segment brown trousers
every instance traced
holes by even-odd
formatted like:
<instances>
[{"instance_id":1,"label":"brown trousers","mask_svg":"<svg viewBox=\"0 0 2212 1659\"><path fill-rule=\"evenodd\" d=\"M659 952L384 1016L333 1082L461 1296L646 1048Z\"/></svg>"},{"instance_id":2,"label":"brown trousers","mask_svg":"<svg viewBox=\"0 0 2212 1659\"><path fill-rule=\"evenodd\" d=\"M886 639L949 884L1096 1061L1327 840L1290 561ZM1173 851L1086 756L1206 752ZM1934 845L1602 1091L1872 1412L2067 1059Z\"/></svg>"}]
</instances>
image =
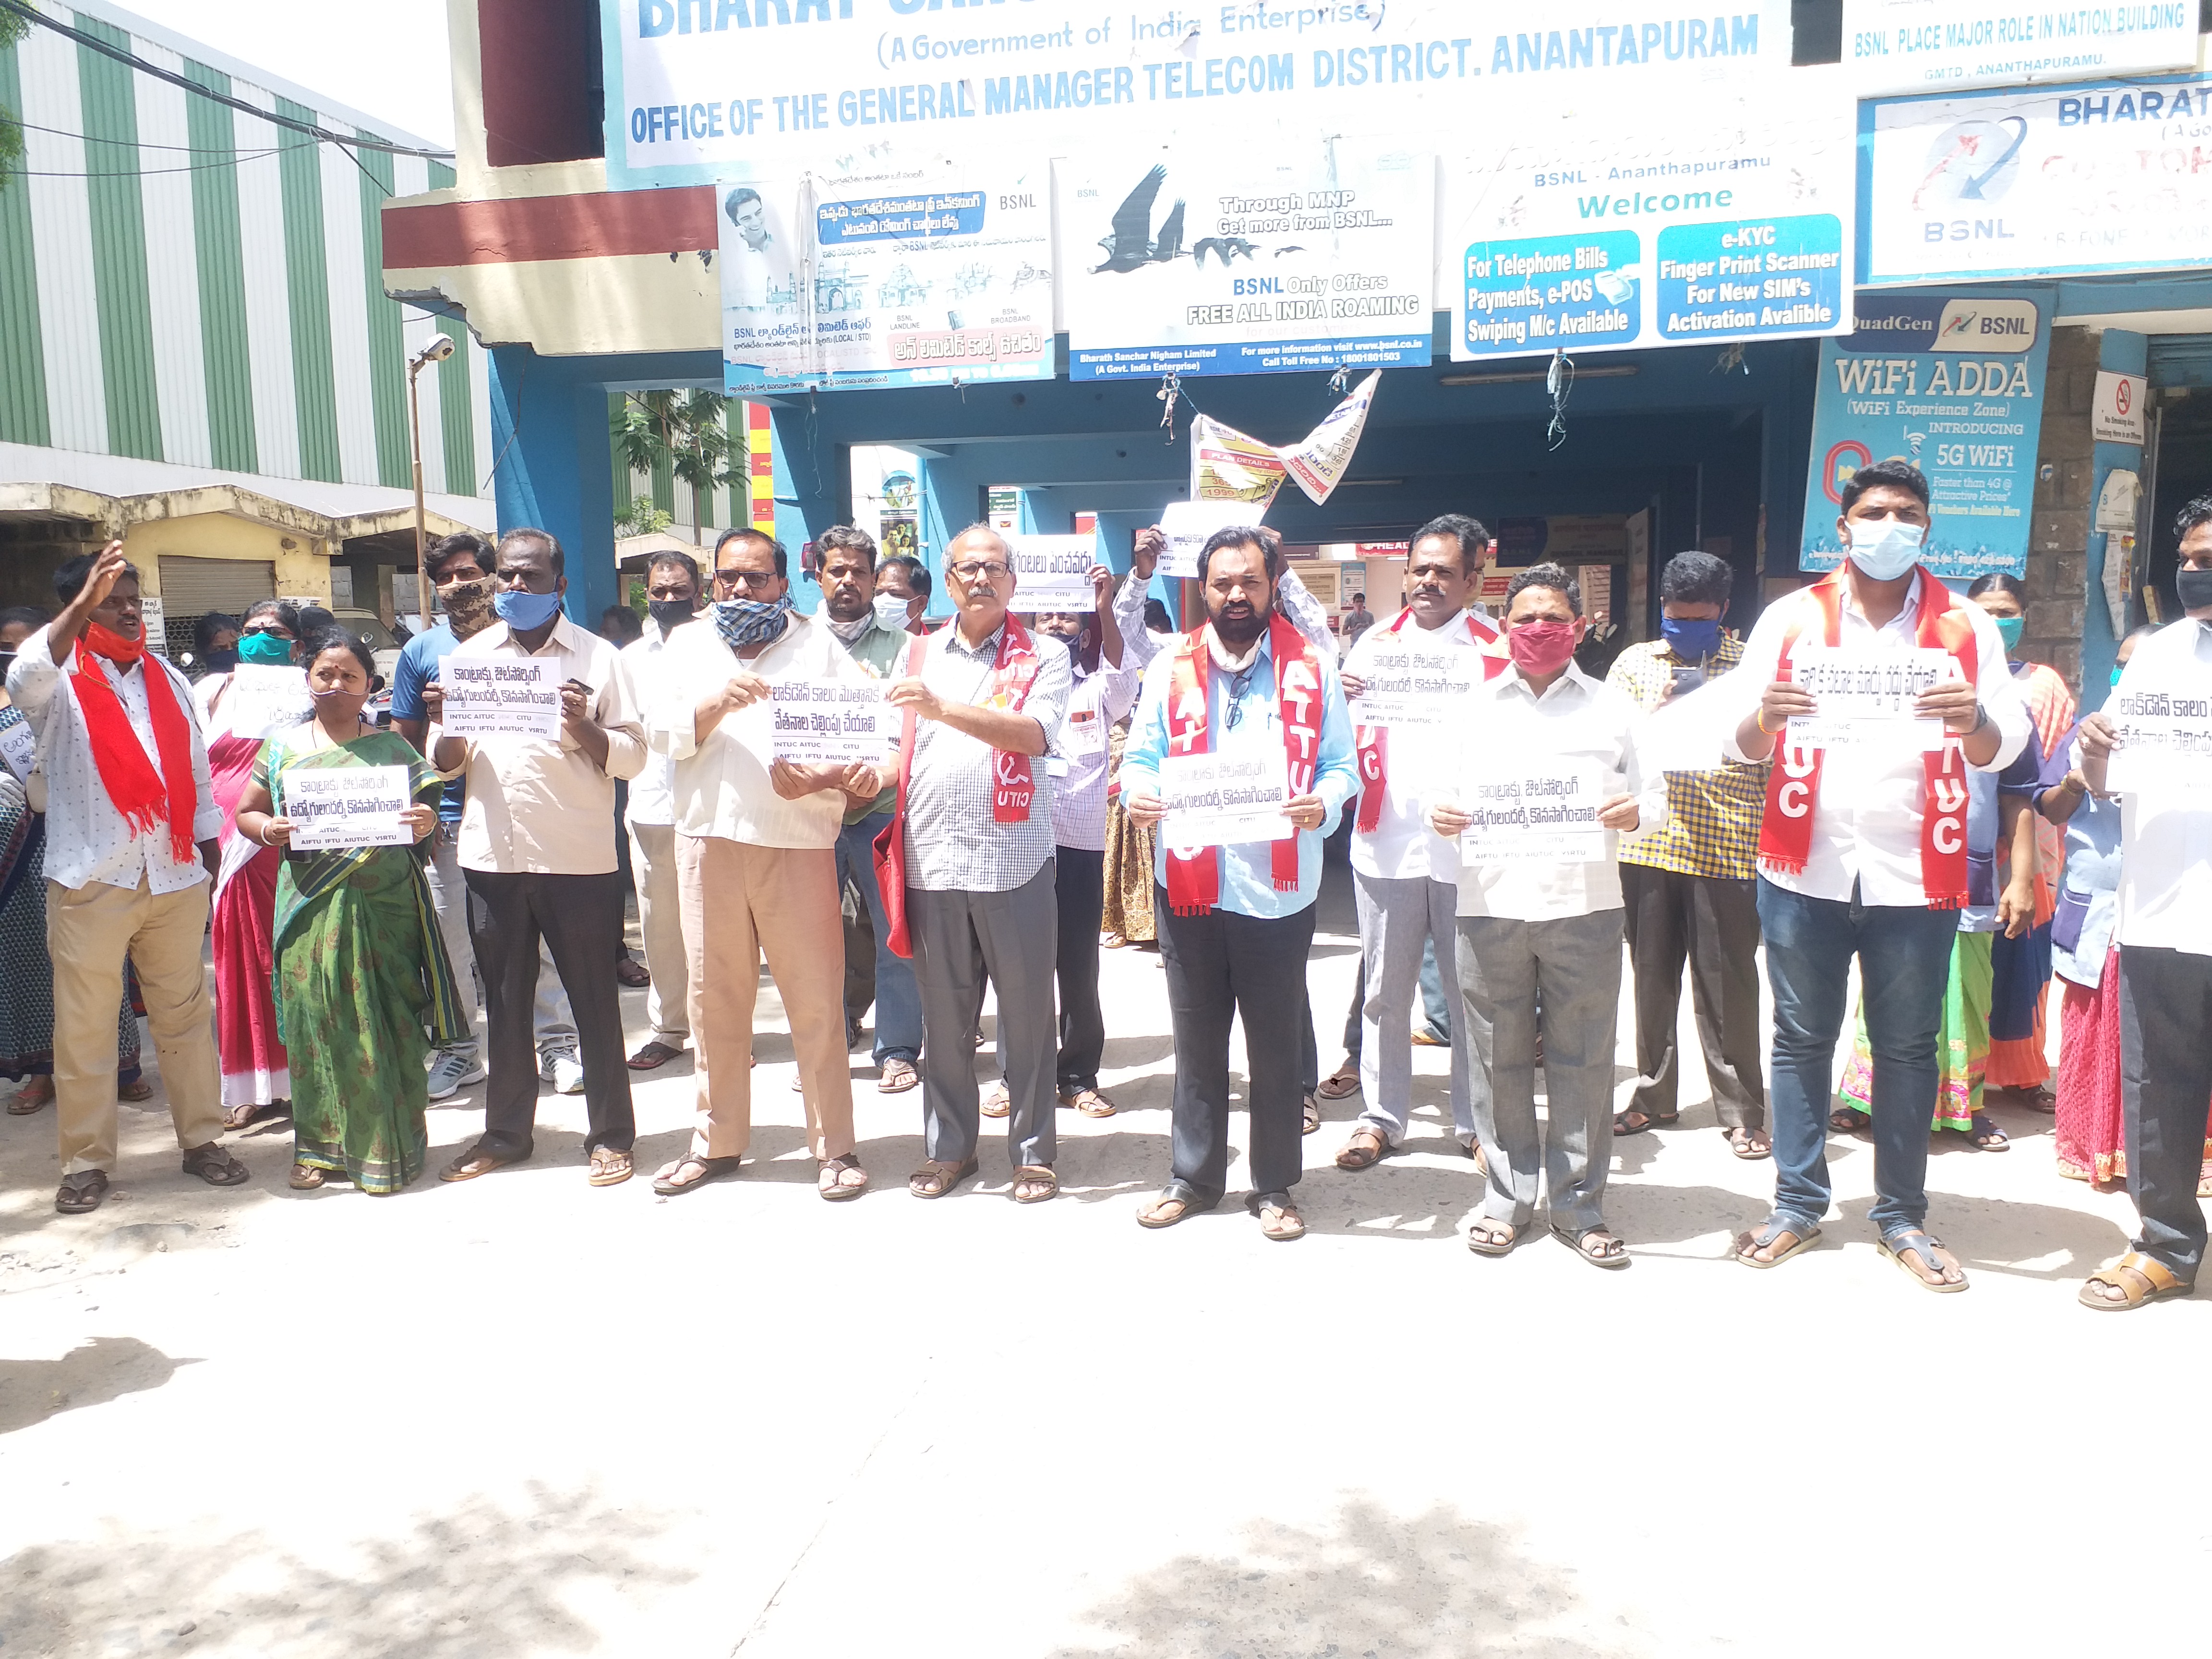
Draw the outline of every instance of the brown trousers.
<instances>
[{"instance_id":1,"label":"brown trousers","mask_svg":"<svg viewBox=\"0 0 2212 1659\"><path fill-rule=\"evenodd\" d=\"M775 848L678 833L676 842L682 927L690 971L689 1010L697 1087L694 1155L717 1158L741 1155L750 1145L751 1048L760 959L764 954L791 1029L812 1154L818 1162L854 1151L854 1112L843 1003L844 955L834 848Z\"/></svg>"},{"instance_id":2,"label":"brown trousers","mask_svg":"<svg viewBox=\"0 0 2212 1659\"><path fill-rule=\"evenodd\" d=\"M206 881L170 894L153 895L142 877L136 890L95 882L74 890L51 880L47 883L47 936L53 971L53 1073L63 1173L94 1169L112 1172L118 1154L116 1012L127 954L137 969L179 1145L188 1149L218 1141L222 1132L220 1074L212 1030L212 1007L202 954L212 889Z\"/></svg>"}]
</instances>

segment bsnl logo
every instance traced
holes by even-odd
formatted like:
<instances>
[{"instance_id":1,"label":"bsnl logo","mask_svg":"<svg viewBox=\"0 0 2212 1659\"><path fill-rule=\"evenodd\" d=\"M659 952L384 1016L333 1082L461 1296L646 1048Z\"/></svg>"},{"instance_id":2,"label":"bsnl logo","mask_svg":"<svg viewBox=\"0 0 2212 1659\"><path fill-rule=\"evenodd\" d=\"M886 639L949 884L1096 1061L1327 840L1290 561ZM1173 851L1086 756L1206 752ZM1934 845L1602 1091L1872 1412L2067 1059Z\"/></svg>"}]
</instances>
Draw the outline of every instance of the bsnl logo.
<instances>
[{"instance_id":1,"label":"bsnl logo","mask_svg":"<svg viewBox=\"0 0 2212 1659\"><path fill-rule=\"evenodd\" d=\"M1238 277L1233 281L1233 295L1237 296L1278 295L1283 292L1279 278Z\"/></svg>"}]
</instances>

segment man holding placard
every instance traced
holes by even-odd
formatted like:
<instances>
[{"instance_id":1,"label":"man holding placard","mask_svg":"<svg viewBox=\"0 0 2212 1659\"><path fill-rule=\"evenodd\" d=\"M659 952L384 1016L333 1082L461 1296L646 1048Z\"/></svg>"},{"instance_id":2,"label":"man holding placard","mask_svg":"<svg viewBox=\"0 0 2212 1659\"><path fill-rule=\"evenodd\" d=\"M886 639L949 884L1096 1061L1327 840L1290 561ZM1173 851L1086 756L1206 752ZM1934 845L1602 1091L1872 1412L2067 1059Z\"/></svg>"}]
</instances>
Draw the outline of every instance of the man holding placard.
<instances>
[{"instance_id":1,"label":"man holding placard","mask_svg":"<svg viewBox=\"0 0 2212 1659\"><path fill-rule=\"evenodd\" d=\"M1624 921L1617 839L1664 809L1660 776L1647 776L1636 752L1636 708L1623 694L1588 677L1573 660L1584 630L1580 586L1555 562L1519 571L1508 590L1504 635L1512 665L1475 692L1462 731L1480 736L1480 747L1463 751L1456 778L1433 796L1427 820L1438 835L1458 838L1457 967L1463 1020L1489 1091L1476 1091L1474 1118L1486 1168L1487 1195L1468 1243L1479 1255L1507 1255L1533 1226L1540 1173L1548 1189L1551 1232L1592 1265L1613 1270L1629 1265L1625 1244L1603 1224ZM1540 1130L1534 1102L1540 1012L1547 1121Z\"/></svg>"},{"instance_id":2,"label":"man holding placard","mask_svg":"<svg viewBox=\"0 0 2212 1659\"><path fill-rule=\"evenodd\" d=\"M680 916L670 757L656 751L627 790L624 820L629 840L649 987L647 1000L647 1040L626 1062L633 1071L651 1071L678 1057L690 1040L688 960ZM665 655L670 636L694 618L703 599L698 563L690 555L671 550L654 554L647 566L649 622L640 638L621 648L640 708L648 714L663 701Z\"/></svg>"},{"instance_id":3,"label":"man holding placard","mask_svg":"<svg viewBox=\"0 0 2212 1659\"><path fill-rule=\"evenodd\" d=\"M1225 526L1207 538L1197 563L1209 621L1149 667L1121 775L1131 820L1158 828L1157 902L1176 1055L1171 1180L1137 1215L1140 1224L1160 1229L1216 1206L1226 1194L1230 1025L1243 1024L1251 1127L1252 1206L1268 1239L1292 1241L1306 1231L1290 1190L1300 1180L1304 1047L1312 1039L1304 987L1325 839L1358 787L1351 725L1331 653L1313 644L1275 610L1275 588L1284 566L1279 549L1250 526Z\"/></svg>"},{"instance_id":4,"label":"man holding placard","mask_svg":"<svg viewBox=\"0 0 2212 1659\"><path fill-rule=\"evenodd\" d=\"M1994 621L1981 607L1961 600L1918 561L1930 524L1929 484L1917 468L1894 459L1863 466L1841 489L1838 531L1847 560L1812 586L1769 606L1753 629L1735 678L1750 704L1725 744L1729 759L1754 763L1773 757L1759 835L1758 907L1774 1006L1770 1093L1778 1193L1770 1218L1736 1241L1736 1261L1766 1269L1814 1243L1832 1197L1825 1152L1834 1048L1844 1018L1849 966L1858 959L1872 1059L1870 1111L1880 1249L1925 1289L1948 1294L1967 1287L1959 1261L1924 1230L1929 1126L1938 1084L1937 1039L1960 910L1968 899L1966 769L1998 772L2018 754L2033 730Z\"/></svg>"},{"instance_id":5,"label":"man holding placard","mask_svg":"<svg viewBox=\"0 0 2212 1659\"><path fill-rule=\"evenodd\" d=\"M2123 797L2118 939L2123 1115L2129 1188L2142 1223L2130 1250L2089 1277L2079 1300L2096 1310L2128 1310L2155 1299L2190 1295L2206 1249L2208 1224L2197 1188L2207 1097L2212 1094L2212 495L2191 500L2178 515L2177 596L2186 616L2138 644L2105 709L2081 724L2081 771L2089 789Z\"/></svg>"},{"instance_id":6,"label":"man holding placard","mask_svg":"<svg viewBox=\"0 0 2212 1659\"><path fill-rule=\"evenodd\" d=\"M695 1133L690 1151L656 1173L654 1191L676 1196L737 1172L750 1145L753 1027L760 962L764 955L789 1024L820 1196L834 1202L858 1198L868 1182L855 1155L843 998L843 952L835 848L845 811L876 796L887 750L881 690L826 625L791 608L784 546L756 529L726 531L715 547L714 600L702 624L677 629L662 656L662 696L648 714L651 746L671 758L679 897L690 972L690 1020L696 1050Z\"/></svg>"},{"instance_id":7,"label":"man holding placard","mask_svg":"<svg viewBox=\"0 0 2212 1659\"><path fill-rule=\"evenodd\" d=\"M1455 844L1434 834L1423 819L1419 793L1450 769L1471 738L1467 708L1475 689L1507 665L1492 652L1498 630L1468 608L1480 581L1489 533L1474 519L1449 514L1423 526L1410 542L1405 575L1410 603L1390 623L1364 630L1352 646L1342 672L1354 723L1361 787L1351 854L1364 964L1359 1065L1365 1109L1335 1161L1340 1170L1363 1170L1402 1146L1411 1116L1413 1003L1428 941L1448 963L1455 951L1458 863ZM1471 1148L1476 1138L1470 1042L1462 1019L1451 1022L1450 1098L1455 1133L1462 1146Z\"/></svg>"},{"instance_id":8,"label":"man holding placard","mask_svg":"<svg viewBox=\"0 0 2212 1659\"><path fill-rule=\"evenodd\" d=\"M458 852L469 892L471 939L485 996L489 1066L483 1137L441 1172L444 1181L468 1181L530 1156L538 1082L531 1025L543 938L571 1000L581 1052L591 1184L608 1187L629 1179L635 1128L615 971L622 941L625 904L614 843L614 779L635 777L647 758L643 727L616 647L562 615L563 553L550 533L530 527L509 532L497 547L495 622L457 646L442 661L435 717L443 726L432 760L443 774L465 773L466 793Z\"/></svg>"}]
</instances>

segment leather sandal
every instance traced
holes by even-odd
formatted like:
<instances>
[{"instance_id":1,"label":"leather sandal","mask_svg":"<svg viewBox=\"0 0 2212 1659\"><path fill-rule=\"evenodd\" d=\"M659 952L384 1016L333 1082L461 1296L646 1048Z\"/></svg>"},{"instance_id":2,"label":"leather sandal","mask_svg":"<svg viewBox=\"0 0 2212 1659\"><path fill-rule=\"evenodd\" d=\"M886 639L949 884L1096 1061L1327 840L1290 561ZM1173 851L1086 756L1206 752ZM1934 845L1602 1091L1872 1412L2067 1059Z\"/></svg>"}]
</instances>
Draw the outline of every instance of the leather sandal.
<instances>
[{"instance_id":1,"label":"leather sandal","mask_svg":"<svg viewBox=\"0 0 2212 1659\"><path fill-rule=\"evenodd\" d=\"M233 1187L250 1180L250 1170L218 1144L211 1142L184 1152L182 1162L183 1173L200 1177L212 1187Z\"/></svg>"},{"instance_id":2,"label":"leather sandal","mask_svg":"<svg viewBox=\"0 0 2212 1659\"><path fill-rule=\"evenodd\" d=\"M1058 1194L1059 1185L1056 1175L1049 1165L1024 1165L1016 1168L1011 1194L1015 1202L1022 1204L1033 1204L1048 1200Z\"/></svg>"},{"instance_id":3,"label":"leather sandal","mask_svg":"<svg viewBox=\"0 0 2212 1659\"><path fill-rule=\"evenodd\" d=\"M480 1177L498 1169L523 1160L486 1151L479 1146L460 1154L440 1171L439 1180L447 1182L460 1182Z\"/></svg>"},{"instance_id":4,"label":"leather sandal","mask_svg":"<svg viewBox=\"0 0 2212 1659\"><path fill-rule=\"evenodd\" d=\"M1316 1092L1322 1098L1332 1100L1344 1098L1359 1091L1361 1085L1358 1065L1348 1058L1318 1085Z\"/></svg>"},{"instance_id":5,"label":"leather sandal","mask_svg":"<svg viewBox=\"0 0 2212 1659\"><path fill-rule=\"evenodd\" d=\"M2182 1280L2162 1263L2143 1253L2130 1251L2107 1262L2087 1279L2077 1297L2082 1305L2098 1311L2130 1311L2155 1301L2190 1296L2194 1284ZM2118 1300L2098 1293L2093 1287L2102 1285L2122 1293Z\"/></svg>"},{"instance_id":6,"label":"leather sandal","mask_svg":"<svg viewBox=\"0 0 2212 1659\"><path fill-rule=\"evenodd\" d=\"M678 1196L738 1172L742 1161L741 1157L708 1158L689 1152L656 1172L651 1188L659 1196ZM687 1170L695 1169L700 1172L684 1179Z\"/></svg>"},{"instance_id":7,"label":"leather sandal","mask_svg":"<svg viewBox=\"0 0 2212 1659\"><path fill-rule=\"evenodd\" d=\"M52 1103L54 1097L51 1078L33 1077L17 1091L8 1098L5 1110L9 1115L25 1116L33 1115Z\"/></svg>"},{"instance_id":8,"label":"leather sandal","mask_svg":"<svg viewBox=\"0 0 2212 1659\"><path fill-rule=\"evenodd\" d=\"M1093 1086L1060 1090L1059 1098L1060 1105L1072 1107L1085 1117L1102 1118L1115 1115L1117 1108Z\"/></svg>"},{"instance_id":9,"label":"leather sandal","mask_svg":"<svg viewBox=\"0 0 2212 1659\"><path fill-rule=\"evenodd\" d=\"M1363 1125L1356 1128L1334 1158L1335 1167L1346 1171L1363 1170L1371 1167L1388 1155L1390 1149L1383 1134L1370 1127Z\"/></svg>"},{"instance_id":10,"label":"leather sandal","mask_svg":"<svg viewBox=\"0 0 2212 1659\"><path fill-rule=\"evenodd\" d=\"M295 1190L308 1191L320 1188L326 1183L326 1174L322 1169L295 1161L291 1170L288 1181L289 1187Z\"/></svg>"},{"instance_id":11,"label":"leather sandal","mask_svg":"<svg viewBox=\"0 0 2212 1659\"><path fill-rule=\"evenodd\" d=\"M57 1193L56 1211L63 1214L83 1214L96 1210L106 1199L111 1182L106 1171L94 1169L73 1172L63 1177Z\"/></svg>"},{"instance_id":12,"label":"leather sandal","mask_svg":"<svg viewBox=\"0 0 2212 1659\"><path fill-rule=\"evenodd\" d=\"M1601 1225L1575 1232L1555 1225L1551 1228L1553 1237L1576 1252L1579 1258L1601 1269L1616 1270L1628 1267L1632 1263L1624 1242Z\"/></svg>"},{"instance_id":13,"label":"leather sandal","mask_svg":"<svg viewBox=\"0 0 2212 1659\"><path fill-rule=\"evenodd\" d=\"M1302 1215L1286 1191L1254 1195L1250 1206L1260 1222L1262 1235L1272 1242L1291 1242L1304 1237L1307 1228Z\"/></svg>"},{"instance_id":14,"label":"leather sandal","mask_svg":"<svg viewBox=\"0 0 2212 1659\"><path fill-rule=\"evenodd\" d=\"M913 1062L903 1059L893 1058L885 1061L877 1087L879 1093L891 1094L910 1091L920 1085L921 1078Z\"/></svg>"},{"instance_id":15,"label":"leather sandal","mask_svg":"<svg viewBox=\"0 0 2212 1659\"><path fill-rule=\"evenodd\" d=\"M1302 1134L1311 1134L1317 1132L1322 1121L1319 1103L1315 1094L1307 1092L1302 1098Z\"/></svg>"},{"instance_id":16,"label":"leather sandal","mask_svg":"<svg viewBox=\"0 0 2212 1659\"><path fill-rule=\"evenodd\" d=\"M633 1155L630 1151L601 1146L593 1149L590 1155L588 1181L592 1187L609 1187L627 1182L634 1174Z\"/></svg>"},{"instance_id":17,"label":"leather sandal","mask_svg":"<svg viewBox=\"0 0 2212 1659\"><path fill-rule=\"evenodd\" d=\"M868 1179L855 1154L848 1154L823 1161L817 1167L817 1192L824 1200L834 1202L848 1201L861 1196L867 1189ZM858 1182L848 1182L844 1177L848 1172L859 1175Z\"/></svg>"},{"instance_id":18,"label":"leather sandal","mask_svg":"<svg viewBox=\"0 0 2212 1659\"><path fill-rule=\"evenodd\" d=\"M1893 1261L1917 1284L1932 1293L1947 1294L1964 1291L1970 1285L1955 1256L1942 1247L1940 1242L1918 1226L1899 1227L1882 1236L1876 1245L1880 1253ZM1906 1257L1916 1257L1939 1277L1930 1278ZM1941 1276L1952 1270L1958 1270L1960 1277L1952 1279Z\"/></svg>"},{"instance_id":19,"label":"leather sandal","mask_svg":"<svg viewBox=\"0 0 2212 1659\"><path fill-rule=\"evenodd\" d=\"M1503 1257L1510 1254L1522 1240L1527 1230L1525 1226L1485 1216L1477 1218L1469 1228L1467 1248L1473 1253L1485 1256Z\"/></svg>"},{"instance_id":20,"label":"leather sandal","mask_svg":"<svg viewBox=\"0 0 2212 1659\"><path fill-rule=\"evenodd\" d=\"M1207 1212L1219 1201L1204 1200L1194 1187L1185 1182L1173 1179L1157 1195L1139 1208L1135 1217L1139 1225L1153 1231L1170 1227L1194 1215Z\"/></svg>"},{"instance_id":21,"label":"leather sandal","mask_svg":"<svg viewBox=\"0 0 2212 1659\"><path fill-rule=\"evenodd\" d=\"M1817 1225L1802 1222L1779 1212L1773 1213L1758 1228L1735 1236L1732 1247L1733 1258L1741 1266L1763 1270L1775 1267L1819 1242L1821 1231ZM1752 1252L1764 1249L1774 1251L1769 1259L1760 1259ZM1785 1246L1776 1249L1777 1243L1784 1237L1791 1241Z\"/></svg>"},{"instance_id":22,"label":"leather sandal","mask_svg":"<svg viewBox=\"0 0 2212 1659\"><path fill-rule=\"evenodd\" d=\"M627 1069L639 1071L652 1071L680 1057L683 1050L654 1039L649 1042L626 1060Z\"/></svg>"},{"instance_id":23,"label":"leather sandal","mask_svg":"<svg viewBox=\"0 0 2212 1659\"><path fill-rule=\"evenodd\" d=\"M957 1164L941 1160L929 1159L914 1171L908 1181L908 1192L918 1198L933 1200L947 1195L963 1182L977 1174L980 1167L978 1158L972 1157Z\"/></svg>"},{"instance_id":24,"label":"leather sandal","mask_svg":"<svg viewBox=\"0 0 2212 1659\"><path fill-rule=\"evenodd\" d=\"M1011 1100L1007 1086L1002 1083L994 1087L981 1103L980 1111L983 1118L1003 1119L1011 1115Z\"/></svg>"}]
</instances>

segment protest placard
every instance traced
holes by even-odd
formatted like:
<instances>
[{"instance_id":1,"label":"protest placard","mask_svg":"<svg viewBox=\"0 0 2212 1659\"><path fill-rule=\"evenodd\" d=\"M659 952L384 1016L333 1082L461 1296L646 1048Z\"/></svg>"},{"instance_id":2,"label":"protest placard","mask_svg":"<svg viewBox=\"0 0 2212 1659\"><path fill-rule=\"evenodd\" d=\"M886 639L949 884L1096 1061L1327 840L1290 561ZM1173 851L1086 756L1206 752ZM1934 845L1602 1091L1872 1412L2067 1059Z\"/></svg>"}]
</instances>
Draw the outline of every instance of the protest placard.
<instances>
[{"instance_id":1,"label":"protest placard","mask_svg":"<svg viewBox=\"0 0 2212 1659\"><path fill-rule=\"evenodd\" d=\"M402 816L411 804L409 768L398 765L321 769L292 768L282 781L282 814L295 825L289 845L301 851L410 844L415 838Z\"/></svg>"},{"instance_id":2,"label":"protest placard","mask_svg":"<svg viewBox=\"0 0 2212 1659\"><path fill-rule=\"evenodd\" d=\"M1088 572L1100 562L1096 535L1048 535L1014 533L1006 537L1016 574L1015 608L1025 613L1063 611L1090 613L1095 609L1096 599Z\"/></svg>"},{"instance_id":3,"label":"protest placard","mask_svg":"<svg viewBox=\"0 0 2212 1659\"><path fill-rule=\"evenodd\" d=\"M1295 827L1280 809L1291 795L1285 751L1272 744L1231 755L1206 753L1162 758L1159 773L1163 797L1168 810L1158 832L1170 848L1221 846L1280 840L1295 833Z\"/></svg>"},{"instance_id":4,"label":"protest placard","mask_svg":"<svg viewBox=\"0 0 2212 1659\"><path fill-rule=\"evenodd\" d=\"M1789 740L1796 746L1821 749L1866 745L1927 751L1942 748L1946 731L1941 720L1918 718L1912 711L1917 696L1952 673L1949 653L1936 647L1876 650L1801 643L1792 657L1793 683L1815 700L1815 713L1789 720Z\"/></svg>"},{"instance_id":5,"label":"protest placard","mask_svg":"<svg viewBox=\"0 0 2212 1659\"><path fill-rule=\"evenodd\" d=\"M1470 775L1460 801L1473 820L1460 837L1462 862L1482 863L1533 861L1562 864L1601 860L1610 856L1607 831L1597 821L1604 797L1597 769L1588 766L1492 763Z\"/></svg>"},{"instance_id":6,"label":"protest placard","mask_svg":"<svg viewBox=\"0 0 2212 1659\"><path fill-rule=\"evenodd\" d=\"M441 725L444 734L460 738L514 737L546 740L557 740L562 722L561 672L568 659L448 656L438 667L444 696Z\"/></svg>"},{"instance_id":7,"label":"protest placard","mask_svg":"<svg viewBox=\"0 0 2212 1659\"><path fill-rule=\"evenodd\" d=\"M216 708L216 724L236 736L261 739L309 720L313 707L303 667L242 663L233 672Z\"/></svg>"},{"instance_id":8,"label":"protest placard","mask_svg":"<svg viewBox=\"0 0 2212 1659\"><path fill-rule=\"evenodd\" d=\"M2142 689L2111 697L2104 711L2113 725L2117 744L2108 764L2106 787L2114 793L2212 798L2212 698L2177 696L2164 690Z\"/></svg>"},{"instance_id":9,"label":"protest placard","mask_svg":"<svg viewBox=\"0 0 2212 1659\"><path fill-rule=\"evenodd\" d=\"M25 719L0 732L0 758L19 781L27 781L36 763L37 736L33 729Z\"/></svg>"},{"instance_id":10,"label":"protest placard","mask_svg":"<svg viewBox=\"0 0 2212 1659\"><path fill-rule=\"evenodd\" d=\"M1206 501L1171 502L1163 510L1159 524L1168 543L1158 561L1156 574L1167 578L1195 578L1198 574L1198 557L1208 538L1218 530L1231 526L1257 526L1267 508L1265 501Z\"/></svg>"},{"instance_id":11,"label":"protest placard","mask_svg":"<svg viewBox=\"0 0 2212 1659\"><path fill-rule=\"evenodd\" d=\"M1351 701L1350 711L1354 725L1372 727L1443 727L1464 721L1468 716L1467 698L1483 680L1480 653L1446 643L1431 645L1410 627L1394 635L1367 636L1374 641L1363 655L1365 686L1362 696Z\"/></svg>"},{"instance_id":12,"label":"protest placard","mask_svg":"<svg viewBox=\"0 0 2212 1659\"><path fill-rule=\"evenodd\" d=\"M896 738L897 727L884 699L887 682L796 678L772 683L773 758L803 764L874 763L887 759L889 741Z\"/></svg>"}]
</instances>

